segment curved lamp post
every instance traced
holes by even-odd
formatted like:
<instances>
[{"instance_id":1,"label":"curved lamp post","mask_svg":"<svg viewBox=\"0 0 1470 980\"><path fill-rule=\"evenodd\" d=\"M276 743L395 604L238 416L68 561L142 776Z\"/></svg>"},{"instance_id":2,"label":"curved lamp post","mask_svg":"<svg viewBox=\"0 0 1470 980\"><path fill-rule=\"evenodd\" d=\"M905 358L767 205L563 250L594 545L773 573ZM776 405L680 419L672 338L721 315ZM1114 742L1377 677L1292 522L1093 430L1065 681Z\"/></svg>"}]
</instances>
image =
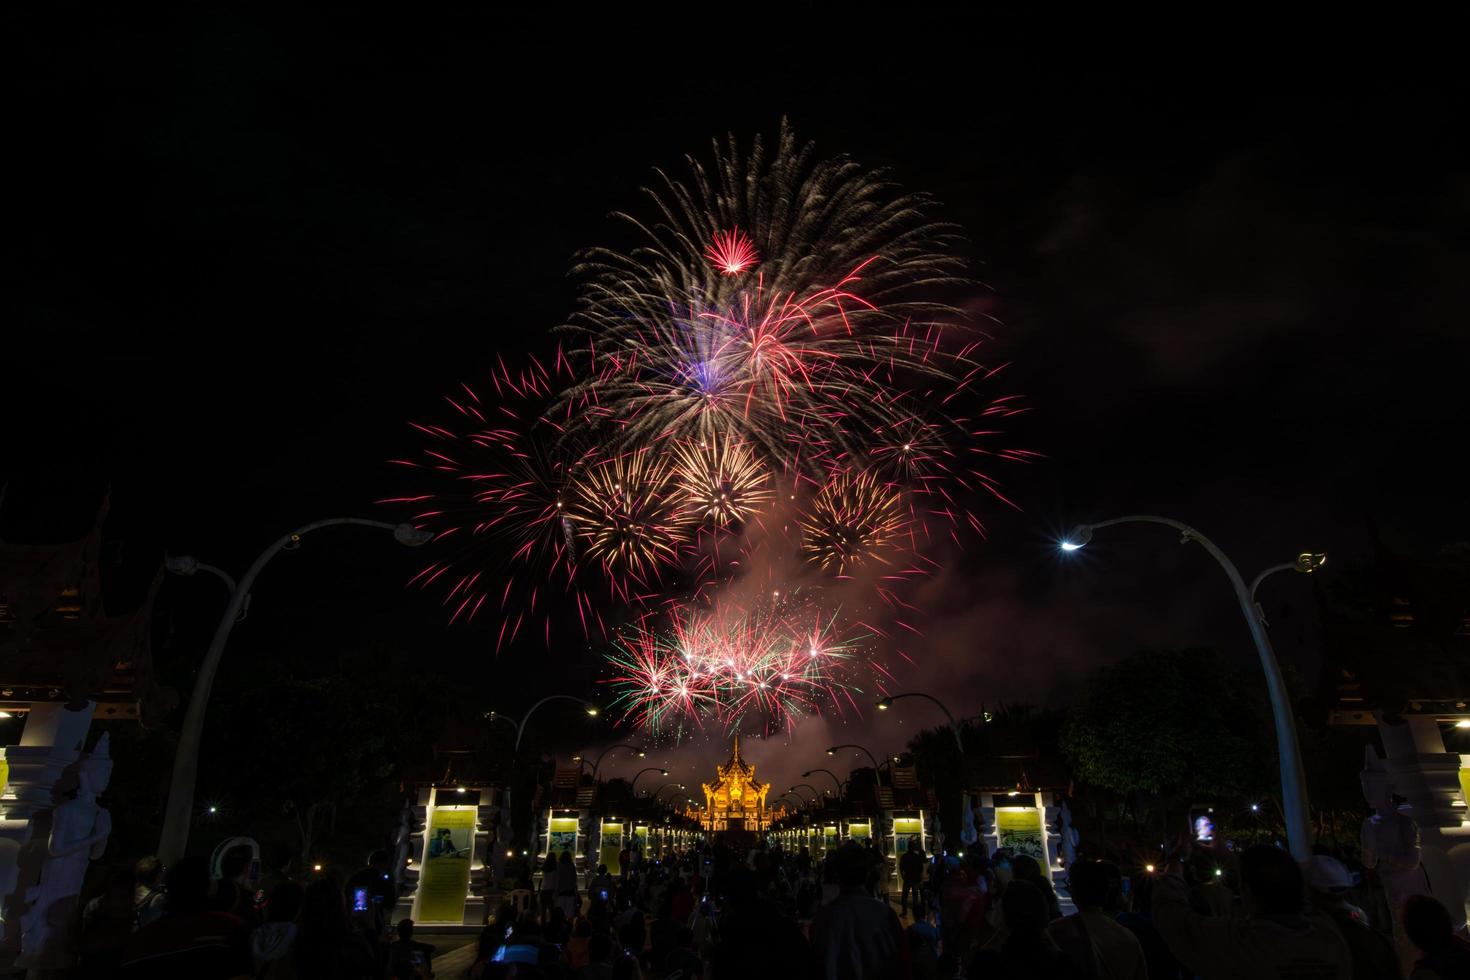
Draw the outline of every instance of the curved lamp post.
<instances>
[{"instance_id":1,"label":"curved lamp post","mask_svg":"<svg viewBox=\"0 0 1470 980\"><path fill-rule=\"evenodd\" d=\"M655 772L665 776L668 776L668 770L657 767L649 767L640 770L633 776L630 782L630 796L635 795L636 784L638 780L644 773Z\"/></svg>"},{"instance_id":2,"label":"curved lamp post","mask_svg":"<svg viewBox=\"0 0 1470 980\"><path fill-rule=\"evenodd\" d=\"M789 790L776 797L776 800L790 799L796 802L799 809L803 809L807 808L809 801L790 790Z\"/></svg>"},{"instance_id":3,"label":"curved lamp post","mask_svg":"<svg viewBox=\"0 0 1470 980\"><path fill-rule=\"evenodd\" d=\"M964 755L964 747L957 721L953 715L943 703L933 696L923 692L908 692L881 697L876 703L877 710L884 711L890 709L895 701L903 698L916 697L926 699L939 707L946 717L951 731L962 756Z\"/></svg>"},{"instance_id":4,"label":"curved lamp post","mask_svg":"<svg viewBox=\"0 0 1470 980\"><path fill-rule=\"evenodd\" d=\"M810 790L813 794L813 803L822 798L822 793L813 786L806 783L800 783L792 786L787 792L795 793L797 789L804 788Z\"/></svg>"},{"instance_id":5,"label":"curved lamp post","mask_svg":"<svg viewBox=\"0 0 1470 980\"><path fill-rule=\"evenodd\" d=\"M600 713L598 706L588 700L576 696L561 694L553 694L543 698L530 707L519 721L509 716L500 714L494 711L487 712L485 717L492 721L504 721L516 728L516 737L514 745L514 753L519 754L519 746L527 723L536 710L548 702L556 700L568 700L583 704L585 713L590 717L597 717Z\"/></svg>"},{"instance_id":6,"label":"curved lamp post","mask_svg":"<svg viewBox=\"0 0 1470 980\"><path fill-rule=\"evenodd\" d=\"M864 746L853 743L846 743L829 747L825 752L830 756L835 756L838 751L845 748L854 748L863 752L870 760L875 773L875 779L881 786L881 772L879 768L879 764L874 755Z\"/></svg>"},{"instance_id":7,"label":"curved lamp post","mask_svg":"<svg viewBox=\"0 0 1470 980\"><path fill-rule=\"evenodd\" d=\"M642 758L646 757L646 750L639 746L628 743L614 743L603 750L592 764L592 775L595 782L601 762L606 755L613 750L619 748L626 748L636 753L637 757Z\"/></svg>"},{"instance_id":8,"label":"curved lamp post","mask_svg":"<svg viewBox=\"0 0 1470 980\"><path fill-rule=\"evenodd\" d=\"M657 800L662 791L668 787L673 786L681 790L685 789L685 784L681 784L672 782L667 782L660 785L653 791L649 794L649 798Z\"/></svg>"},{"instance_id":9,"label":"curved lamp post","mask_svg":"<svg viewBox=\"0 0 1470 980\"><path fill-rule=\"evenodd\" d=\"M1289 569L1308 574L1322 567L1327 556L1316 553L1301 553L1294 562L1272 566L1258 575L1248 588L1234 563L1210 540L1192 527L1169 518L1152 515L1131 515L1094 523L1079 525L1059 546L1064 552L1075 552L1090 542L1096 529L1124 523L1147 523L1167 526L1181 533L1181 543L1196 542L1220 565L1227 575L1255 645L1266 682L1278 745L1282 806L1291 854L1299 861L1306 861L1311 855L1312 838L1306 783L1293 713L1282 674L1265 628L1265 618L1254 598L1255 591L1266 577L1276 572Z\"/></svg>"},{"instance_id":10,"label":"curved lamp post","mask_svg":"<svg viewBox=\"0 0 1470 980\"><path fill-rule=\"evenodd\" d=\"M214 566L198 562L192 555L167 559L166 568L172 573L187 576L204 571L219 577L230 590L230 597L199 668L183 722L175 755L158 851L159 858L166 866L175 863L186 851L192 814L204 720L214 681L226 644L235 624L244 618L254 581L274 556L284 550L294 550L300 547L302 536L328 526L353 525L390 530L398 543L412 547L427 543L434 535L405 523L396 524L360 518L329 518L301 526L278 539L261 552L237 584L228 574Z\"/></svg>"},{"instance_id":11,"label":"curved lamp post","mask_svg":"<svg viewBox=\"0 0 1470 980\"><path fill-rule=\"evenodd\" d=\"M822 768L817 768L802 773L802 778L810 778L813 774L818 772L826 774L833 782L839 799L843 796L843 782L839 780L835 773L828 769Z\"/></svg>"}]
</instances>

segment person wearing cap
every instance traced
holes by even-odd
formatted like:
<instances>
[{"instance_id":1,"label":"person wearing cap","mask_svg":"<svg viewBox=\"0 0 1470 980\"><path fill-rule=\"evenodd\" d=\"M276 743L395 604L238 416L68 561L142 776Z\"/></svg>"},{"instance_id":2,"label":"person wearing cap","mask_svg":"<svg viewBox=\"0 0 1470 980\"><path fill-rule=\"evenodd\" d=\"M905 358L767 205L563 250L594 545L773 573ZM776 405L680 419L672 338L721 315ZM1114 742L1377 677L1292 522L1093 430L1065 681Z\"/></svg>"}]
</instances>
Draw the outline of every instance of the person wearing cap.
<instances>
[{"instance_id":1,"label":"person wearing cap","mask_svg":"<svg viewBox=\"0 0 1470 980\"><path fill-rule=\"evenodd\" d=\"M1350 953L1353 980L1398 980L1402 974L1395 949L1388 939L1371 928L1365 914L1347 899L1354 884L1351 875L1342 863L1331 856L1318 854L1308 859L1303 868L1309 900L1314 907L1326 915L1341 933Z\"/></svg>"}]
</instances>

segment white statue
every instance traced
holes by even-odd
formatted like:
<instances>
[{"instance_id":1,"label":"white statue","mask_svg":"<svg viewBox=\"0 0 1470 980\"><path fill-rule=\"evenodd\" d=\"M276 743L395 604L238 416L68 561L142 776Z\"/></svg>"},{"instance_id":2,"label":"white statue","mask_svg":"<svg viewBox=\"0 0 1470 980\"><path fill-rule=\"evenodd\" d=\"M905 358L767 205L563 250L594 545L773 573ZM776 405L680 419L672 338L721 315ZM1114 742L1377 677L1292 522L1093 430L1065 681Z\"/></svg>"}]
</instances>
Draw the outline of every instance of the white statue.
<instances>
[{"instance_id":1,"label":"white statue","mask_svg":"<svg viewBox=\"0 0 1470 980\"><path fill-rule=\"evenodd\" d=\"M1077 855L1076 848L1080 840L1080 834L1072 825L1072 815L1068 801L1063 801L1060 808L1060 847L1065 866L1070 869L1076 863Z\"/></svg>"},{"instance_id":2,"label":"white statue","mask_svg":"<svg viewBox=\"0 0 1470 980\"><path fill-rule=\"evenodd\" d=\"M1365 867L1376 868L1387 893L1389 904L1396 916L1408 898L1420 894L1431 894L1428 879L1421 866L1420 830L1415 819L1395 806L1387 774L1370 746L1366 751L1371 754L1360 777L1365 798L1375 812L1364 820L1361 829L1362 860Z\"/></svg>"},{"instance_id":3,"label":"white statue","mask_svg":"<svg viewBox=\"0 0 1470 980\"><path fill-rule=\"evenodd\" d=\"M28 907L22 917L22 961L33 963L42 954L54 929L59 934L67 928L89 861L102 857L112 828L109 811L97 804L97 796L107 787L112 767L109 751L109 736L104 733L91 753L81 759L78 766L78 785L74 797L51 810L51 826L37 884L27 890Z\"/></svg>"}]
</instances>

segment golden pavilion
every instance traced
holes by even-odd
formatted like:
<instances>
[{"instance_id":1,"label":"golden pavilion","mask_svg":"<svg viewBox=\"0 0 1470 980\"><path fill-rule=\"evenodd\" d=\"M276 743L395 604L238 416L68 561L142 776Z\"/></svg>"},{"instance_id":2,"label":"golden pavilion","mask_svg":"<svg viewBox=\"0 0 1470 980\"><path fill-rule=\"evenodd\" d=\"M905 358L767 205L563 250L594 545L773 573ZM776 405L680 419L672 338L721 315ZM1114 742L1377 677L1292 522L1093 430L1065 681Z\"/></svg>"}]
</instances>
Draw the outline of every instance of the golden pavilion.
<instances>
[{"instance_id":1,"label":"golden pavilion","mask_svg":"<svg viewBox=\"0 0 1470 980\"><path fill-rule=\"evenodd\" d=\"M739 735L735 735L731 758L724 764L717 766L718 782L702 784L706 803L700 819L704 828L708 832L731 831L769 831L774 814L765 808L769 783L756 783L754 766L741 759Z\"/></svg>"}]
</instances>

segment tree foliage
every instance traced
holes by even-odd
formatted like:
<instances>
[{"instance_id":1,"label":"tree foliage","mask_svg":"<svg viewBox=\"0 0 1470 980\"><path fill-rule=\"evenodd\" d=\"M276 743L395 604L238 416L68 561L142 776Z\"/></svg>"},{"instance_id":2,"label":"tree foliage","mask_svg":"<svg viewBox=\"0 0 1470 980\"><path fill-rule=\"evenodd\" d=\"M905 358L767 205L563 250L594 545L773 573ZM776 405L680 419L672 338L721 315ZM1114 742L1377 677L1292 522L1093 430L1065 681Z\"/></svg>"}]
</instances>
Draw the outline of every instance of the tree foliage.
<instances>
[{"instance_id":1,"label":"tree foliage","mask_svg":"<svg viewBox=\"0 0 1470 980\"><path fill-rule=\"evenodd\" d=\"M1262 678L1210 649L1142 651L1096 673L1062 728L1061 746L1080 782L1118 793L1207 800L1257 795L1274 785L1276 754Z\"/></svg>"}]
</instances>

